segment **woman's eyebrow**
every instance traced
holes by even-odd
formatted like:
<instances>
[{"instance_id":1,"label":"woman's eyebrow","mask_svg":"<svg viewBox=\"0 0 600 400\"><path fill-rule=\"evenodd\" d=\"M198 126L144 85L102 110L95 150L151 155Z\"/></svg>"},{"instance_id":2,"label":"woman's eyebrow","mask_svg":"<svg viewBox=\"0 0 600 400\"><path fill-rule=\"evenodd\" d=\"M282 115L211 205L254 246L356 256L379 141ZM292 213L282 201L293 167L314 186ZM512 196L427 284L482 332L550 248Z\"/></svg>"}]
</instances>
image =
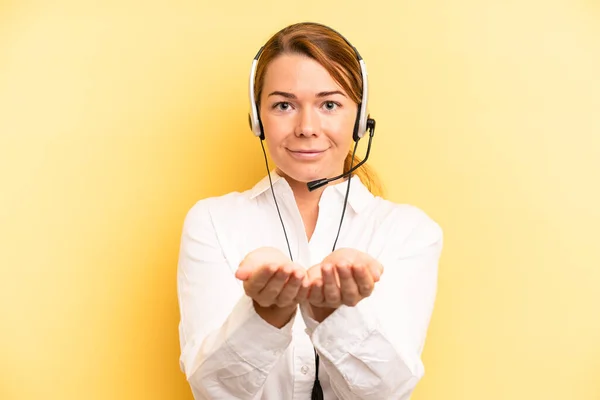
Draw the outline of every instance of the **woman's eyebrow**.
<instances>
[{"instance_id":1,"label":"woman's eyebrow","mask_svg":"<svg viewBox=\"0 0 600 400\"><path fill-rule=\"evenodd\" d=\"M317 94L317 97L325 97L330 96L336 94L342 95L342 96L346 97L344 93L338 90L334 90L336 91L327 91L321 92Z\"/></svg>"},{"instance_id":2,"label":"woman's eyebrow","mask_svg":"<svg viewBox=\"0 0 600 400\"><path fill-rule=\"evenodd\" d=\"M296 99L296 97L294 94L280 91L275 91L271 93L267 96L274 96L276 95L291 99Z\"/></svg>"},{"instance_id":3,"label":"woman's eyebrow","mask_svg":"<svg viewBox=\"0 0 600 400\"><path fill-rule=\"evenodd\" d=\"M271 92L268 96L281 96L290 99L294 99L298 98L292 93L285 92L279 91L273 91L275 92ZM325 97L337 94L341 95L345 97L347 96L342 92L338 90L333 90L335 91L325 91L317 93L316 97Z\"/></svg>"}]
</instances>

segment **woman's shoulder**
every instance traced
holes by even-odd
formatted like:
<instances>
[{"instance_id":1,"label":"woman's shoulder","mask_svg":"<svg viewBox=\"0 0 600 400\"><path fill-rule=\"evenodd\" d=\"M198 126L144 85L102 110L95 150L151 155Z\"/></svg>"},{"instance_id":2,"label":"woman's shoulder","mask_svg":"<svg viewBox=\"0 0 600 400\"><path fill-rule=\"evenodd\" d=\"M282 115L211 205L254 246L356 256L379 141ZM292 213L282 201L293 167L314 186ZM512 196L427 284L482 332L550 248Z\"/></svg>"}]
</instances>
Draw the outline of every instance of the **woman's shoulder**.
<instances>
[{"instance_id":1,"label":"woman's shoulder","mask_svg":"<svg viewBox=\"0 0 600 400\"><path fill-rule=\"evenodd\" d=\"M234 217L236 213L245 213L249 211L248 208L252 203L250 200L249 191L234 191L220 195L206 197L198 200L191 206L187 212L185 219L186 221L200 221L210 219L219 218L222 216Z\"/></svg>"},{"instance_id":2,"label":"woman's shoulder","mask_svg":"<svg viewBox=\"0 0 600 400\"><path fill-rule=\"evenodd\" d=\"M443 237L443 230L440 224L428 213L423 209L415 205L408 203L401 203L378 197L376 197L374 203L374 209L387 227L390 234L397 239L403 242L420 243L424 245L428 245L442 241Z\"/></svg>"}]
</instances>

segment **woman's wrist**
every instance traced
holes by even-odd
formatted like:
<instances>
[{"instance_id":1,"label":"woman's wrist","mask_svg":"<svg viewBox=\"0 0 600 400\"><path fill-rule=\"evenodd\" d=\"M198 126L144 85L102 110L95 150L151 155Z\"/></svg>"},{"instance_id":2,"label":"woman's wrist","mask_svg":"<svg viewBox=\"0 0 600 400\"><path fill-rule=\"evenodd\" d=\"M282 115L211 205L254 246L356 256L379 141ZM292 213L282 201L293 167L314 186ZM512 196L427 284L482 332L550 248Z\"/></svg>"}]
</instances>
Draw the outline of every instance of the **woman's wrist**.
<instances>
[{"instance_id":1,"label":"woman's wrist","mask_svg":"<svg viewBox=\"0 0 600 400\"><path fill-rule=\"evenodd\" d=\"M324 320L336 310L338 308L318 307L314 306L310 304L309 303L309 307L312 314L313 319L318 322L320 323Z\"/></svg>"},{"instance_id":2,"label":"woman's wrist","mask_svg":"<svg viewBox=\"0 0 600 400\"><path fill-rule=\"evenodd\" d=\"M276 328L280 329L288 323L294 315L297 309L297 305L282 307L275 306L275 305L267 307L260 306L257 302L253 300L254 309L259 316L268 323Z\"/></svg>"}]
</instances>

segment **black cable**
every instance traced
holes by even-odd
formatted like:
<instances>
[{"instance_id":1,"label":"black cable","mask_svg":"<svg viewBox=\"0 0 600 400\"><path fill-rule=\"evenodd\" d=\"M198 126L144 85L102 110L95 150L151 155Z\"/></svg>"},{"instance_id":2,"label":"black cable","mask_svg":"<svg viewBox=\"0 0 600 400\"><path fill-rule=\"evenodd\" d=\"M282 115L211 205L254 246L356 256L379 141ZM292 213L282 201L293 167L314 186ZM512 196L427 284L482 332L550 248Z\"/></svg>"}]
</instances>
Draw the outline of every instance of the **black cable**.
<instances>
[{"instance_id":1,"label":"black cable","mask_svg":"<svg viewBox=\"0 0 600 400\"><path fill-rule=\"evenodd\" d=\"M263 140L260 140L263 153L271 190L277 211L284 233L291 261L293 261L293 258L287 234L274 192L271 176L266 153L263 142ZM314 347L315 359L315 380L313 386L311 397L311 400L324 400L324 394L319 379L319 368L320 358L315 348ZM350 185L352 174L346 178L348 179L345 197L341 216L337 234L333 245L332 252L335 250L341 230L349 196ZM352 169L356 151L358 146L358 141L356 141L352 155L349 170Z\"/></svg>"},{"instance_id":2,"label":"black cable","mask_svg":"<svg viewBox=\"0 0 600 400\"><path fill-rule=\"evenodd\" d=\"M316 350L317 349L314 349L315 357L315 363L316 367L315 378L311 395L311 400L324 400L324 396L322 388L318 377L319 369L319 356Z\"/></svg>"},{"instance_id":3,"label":"black cable","mask_svg":"<svg viewBox=\"0 0 600 400\"><path fill-rule=\"evenodd\" d=\"M315 348L315 380L312 393L311 400L323 400L323 394L321 385L318 377L319 365L319 356ZM344 217L349 195L350 185L351 180L352 176L351 175L346 179L348 179L346 192L343 206L342 213L338 230L334 244L331 252L335 251L335 250L340 233ZM356 151L358 146L358 140L355 144L349 168L349 170L352 169Z\"/></svg>"},{"instance_id":4,"label":"black cable","mask_svg":"<svg viewBox=\"0 0 600 400\"><path fill-rule=\"evenodd\" d=\"M274 201L283 230L287 245L290 258L291 261L293 261L293 258L287 234L278 205L274 192L273 187L272 181L270 173L270 169L268 163L266 152L264 147L263 140L260 140L261 145L264 156L267 171L268 179L269 177L270 186Z\"/></svg>"},{"instance_id":5,"label":"black cable","mask_svg":"<svg viewBox=\"0 0 600 400\"><path fill-rule=\"evenodd\" d=\"M334 244L331 252L335 251L335 250L340 233L347 205L349 195L350 185L352 175L351 175L346 178L348 179L346 192L343 207L342 213L338 230ZM351 170L353 165L354 160L356 151L358 146L358 141L356 141L352 155L351 162L349 168L349 170Z\"/></svg>"}]
</instances>

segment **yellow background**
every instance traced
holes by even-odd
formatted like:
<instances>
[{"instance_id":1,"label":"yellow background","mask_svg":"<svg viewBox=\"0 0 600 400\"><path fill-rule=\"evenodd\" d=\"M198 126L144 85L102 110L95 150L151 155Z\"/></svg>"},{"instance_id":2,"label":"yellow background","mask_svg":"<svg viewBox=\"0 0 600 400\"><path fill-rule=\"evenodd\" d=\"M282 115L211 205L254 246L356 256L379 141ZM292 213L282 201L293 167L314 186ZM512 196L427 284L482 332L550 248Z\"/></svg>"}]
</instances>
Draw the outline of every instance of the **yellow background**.
<instances>
[{"instance_id":1,"label":"yellow background","mask_svg":"<svg viewBox=\"0 0 600 400\"><path fill-rule=\"evenodd\" d=\"M424 356L427 373L415 392L414 400L600 399L600 71L600 3L594 0L448 1L183 1L2 1L0 11L0 399L192 399L178 364L177 309L175 277L180 231L185 212L200 198L248 188L265 173L261 150L247 126L247 76L253 55L272 33L291 22L312 20L329 24L347 36L367 61L371 87L370 110L378 121L371 162L381 176L391 200L416 204L441 224L447 237L441 264L439 293Z\"/></svg>"}]
</instances>

